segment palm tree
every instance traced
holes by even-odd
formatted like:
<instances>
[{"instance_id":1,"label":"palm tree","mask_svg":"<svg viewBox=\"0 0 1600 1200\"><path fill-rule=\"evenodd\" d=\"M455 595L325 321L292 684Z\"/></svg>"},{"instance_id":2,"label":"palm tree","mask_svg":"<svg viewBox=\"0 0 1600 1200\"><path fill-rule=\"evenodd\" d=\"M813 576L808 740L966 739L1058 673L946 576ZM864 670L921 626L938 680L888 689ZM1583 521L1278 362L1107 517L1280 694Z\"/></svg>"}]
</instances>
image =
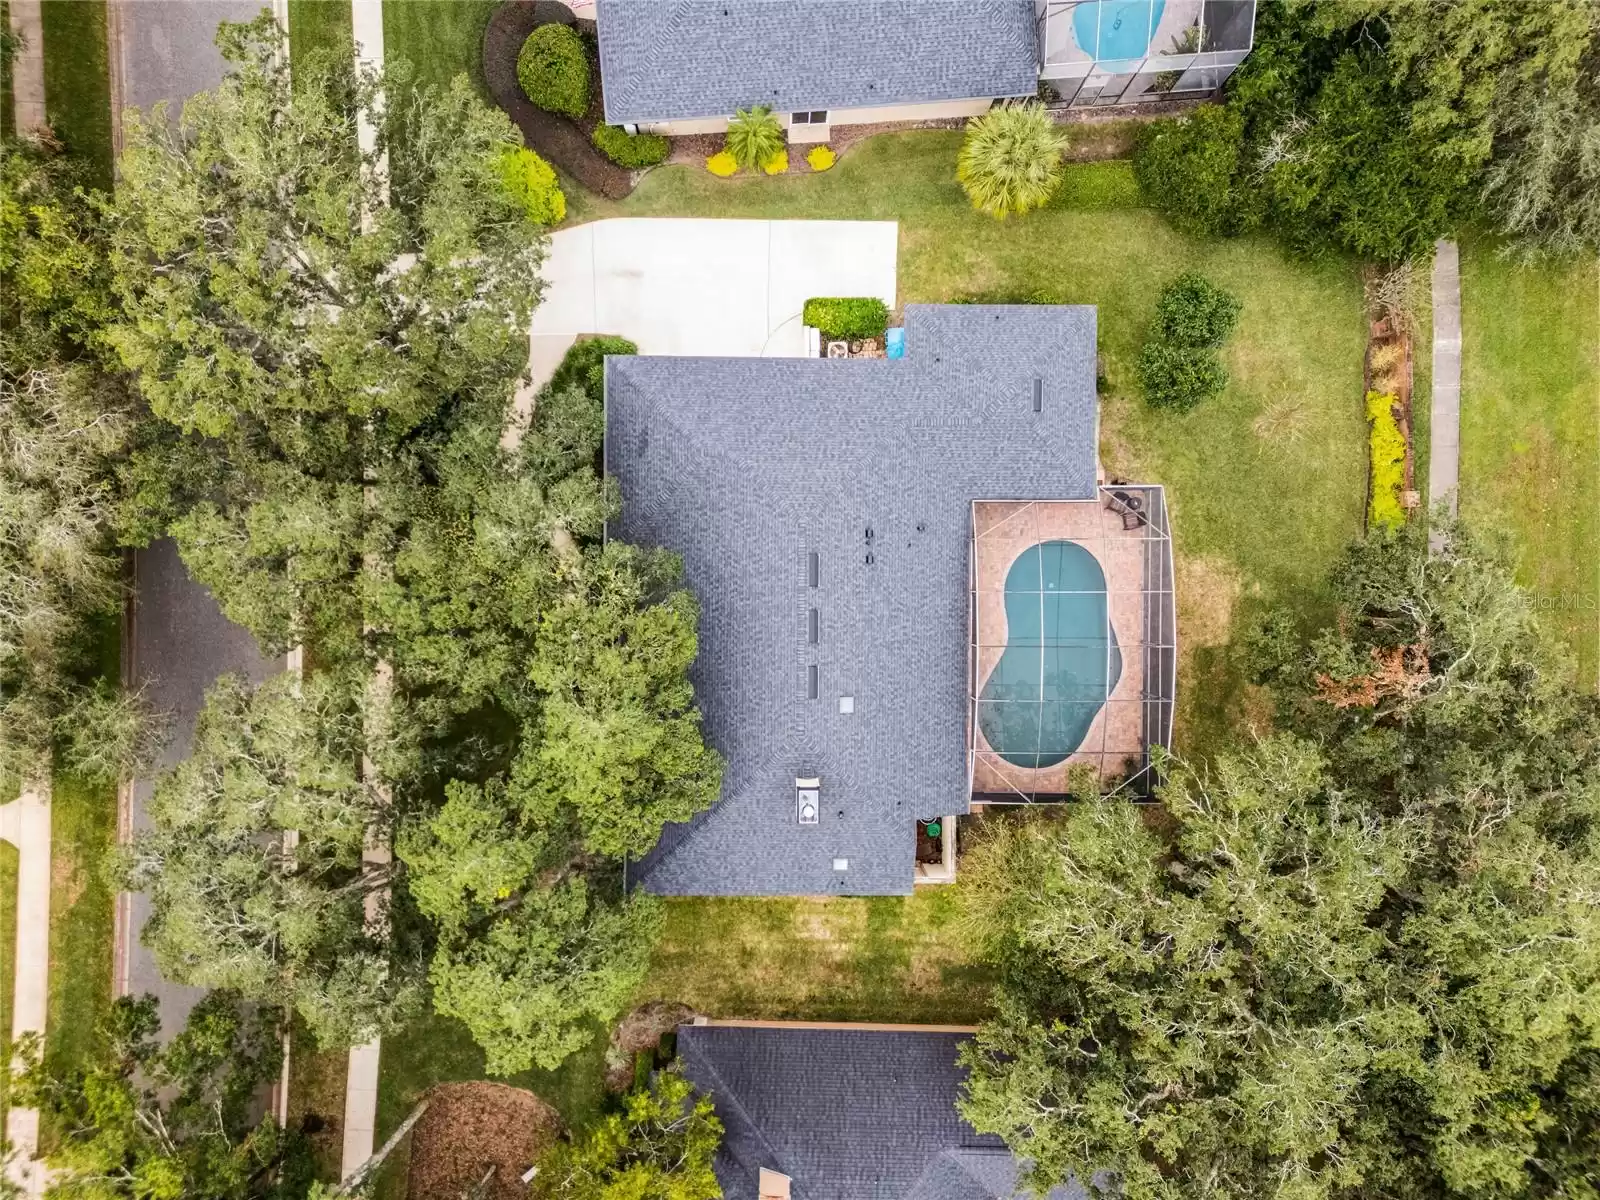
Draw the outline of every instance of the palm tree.
<instances>
[{"instance_id":1,"label":"palm tree","mask_svg":"<svg viewBox=\"0 0 1600 1200\"><path fill-rule=\"evenodd\" d=\"M1038 208L1048 201L1060 181L1062 156L1067 137L1042 105L1029 103L996 108L970 120L958 159L957 175L976 209L998 218Z\"/></svg>"},{"instance_id":2,"label":"palm tree","mask_svg":"<svg viewBox=\"0 0 1600 1200\"><path fill-rule=\"evenodd\" d=\"M784 148L784 137L781 125L768 107L757 105L747 110L739 109L727 129L725 147L741 168L750 169L763 165Z\"/></svg>"}]
</instances>

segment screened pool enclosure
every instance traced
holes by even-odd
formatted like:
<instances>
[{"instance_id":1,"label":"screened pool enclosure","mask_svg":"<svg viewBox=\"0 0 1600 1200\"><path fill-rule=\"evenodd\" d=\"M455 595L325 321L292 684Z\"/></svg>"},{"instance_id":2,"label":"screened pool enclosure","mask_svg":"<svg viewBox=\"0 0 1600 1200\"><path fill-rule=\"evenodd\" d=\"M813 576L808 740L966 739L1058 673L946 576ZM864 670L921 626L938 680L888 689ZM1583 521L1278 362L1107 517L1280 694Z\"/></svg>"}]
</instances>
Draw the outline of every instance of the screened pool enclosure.
<instances>
[{"instance_id":1,"label":"screened pool enclosure","mask_svg":"<svg viewBox=\"0 0 1600 1200\"><path fill-rule=\"evenodd\" d=\"M1204 95L1217 90L1249 53L1253 38L1255 0L1036 0L1040 79L1060 101L1073 106L1095 106Z\"/></svg>"},{"instance_id":2,"label":"screened pool enclosure","mask_svg":"<svg viewBox=\"0 0 1600 1200\"><path fill-rule=\"evenodd\" d=\"M972 503L972 586L969 688L969 768L974 803L1011 803L1062 797L1085 767L1102 780L1142 793L1151 787L1151 747L1170 747L1175 689L1176 653L1172 549L1163 490L1158 485L1105 485L1093 501L980 501Z\"/></svg>"}]
</instances>

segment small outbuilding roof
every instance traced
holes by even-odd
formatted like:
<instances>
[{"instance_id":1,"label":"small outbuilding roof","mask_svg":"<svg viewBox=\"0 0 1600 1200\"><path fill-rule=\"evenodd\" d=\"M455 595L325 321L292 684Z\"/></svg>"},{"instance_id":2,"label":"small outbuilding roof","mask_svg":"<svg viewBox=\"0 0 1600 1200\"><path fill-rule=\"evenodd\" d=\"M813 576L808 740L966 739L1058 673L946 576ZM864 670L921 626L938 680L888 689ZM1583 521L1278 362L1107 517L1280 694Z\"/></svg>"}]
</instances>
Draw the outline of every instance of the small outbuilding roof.
<instances>
[{"instance_id":1,"label":"small outbuilding roof","mask_svg":"<svg viewBox=\"0 0 1600 1200\"><path fill-rule=\"evenodd\" d=\"M597 0L597 19L606 121L616 124L727 116L758 103L779 112L873 107L935 101L1034 95L1038 81L1034 0Z\"/></svg>"},{"instance_id":2,"label":"small outbuilding roof","mask_svg":"<svg viewBox=\"0 0 1600 1200\"><path fill-rule=\"evenodd\" d=\"M973 499L1091 499L1097 492L1096 310L1086 306L907 306L906 310L904 359L612 357L606 359L606 465L621 486L624 512L609 532L634 544L663 546L683 555L686 581L700 602L699 654L692 673L709 743L728 759L720 801L691 822L669 827L653 852L630 870L630 882L665 894L907 894L914 886L917 820L969 811L968 743ZM817 779L814 823L801 821L800 779Z\"/></svg>"},{"instance_id":3,"label":"small outbuilding roof","mask_svg":"<svg viewBox=\"0 0 1600 1200\"><path fill-rule=\"evenodd\" d=\"M702 1091L710 1094L726 1134L714 1166L725 1198L756 1197L762 1168L789 1176L793 1200L984 1200L1021 1195L1019 1163L998 1137L979 1133L960 1118L955 1106L967 1073L956 1064L959 1045L971 1034L937 1029L709 1025L680 1025L676 1044L685 1075ZM1075 1181L1051 1190L1045 1200L1085 1200L1086 1190Z\"/></svg>"}]
</instances>

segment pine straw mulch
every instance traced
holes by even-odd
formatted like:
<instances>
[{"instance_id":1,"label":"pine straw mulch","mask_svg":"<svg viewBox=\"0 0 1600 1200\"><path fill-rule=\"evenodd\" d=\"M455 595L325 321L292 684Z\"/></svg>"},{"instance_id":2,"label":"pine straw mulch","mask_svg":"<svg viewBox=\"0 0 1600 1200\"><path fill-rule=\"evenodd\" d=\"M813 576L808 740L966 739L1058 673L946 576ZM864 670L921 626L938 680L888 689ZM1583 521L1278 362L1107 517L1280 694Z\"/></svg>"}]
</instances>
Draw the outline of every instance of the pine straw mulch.
<instances>
[{"instance_id":1,"label":"pine straw mulch","mask_svg":"<svg viewBox=\"0 0 1600 1200\"><path fill-rule=\"evenodd\" d=\"M441 1084L428 1091L429 1106L412 1131L407 1200L457 1200L480 1180L491 1163L496 1168L484 1200L524 1200L528 1192L520 1177L562 1130L562 1120L554 1108L528 1091L499 1083L477 1081Z\"/></svg>"}]
</instances>

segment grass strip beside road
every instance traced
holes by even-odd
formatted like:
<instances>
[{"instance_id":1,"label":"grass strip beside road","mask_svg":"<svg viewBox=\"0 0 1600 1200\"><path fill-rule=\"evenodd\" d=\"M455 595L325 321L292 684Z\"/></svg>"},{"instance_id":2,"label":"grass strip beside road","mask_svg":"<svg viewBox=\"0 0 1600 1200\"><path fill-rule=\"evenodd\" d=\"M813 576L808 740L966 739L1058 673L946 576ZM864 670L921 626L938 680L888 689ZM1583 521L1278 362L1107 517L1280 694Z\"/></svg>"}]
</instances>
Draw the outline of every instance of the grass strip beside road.
<instances>
[{"instance_id":1,"label":"grass strip beside road","mask_svg":"<svg viewBox=\"0 0 1600 1200\"><path fill-rule=\"evenodd\" d=\"M320 49L348 46L353 54L352 29L352 10L350 0L289 0L288 12L291 70L308 55Z\"/></svg>"},{"instance_id":2,"label":"grass strip beside road","mask_svg":"<svg viewBox=\"0 0 1600 1200\"><path fill-rule=\"evenodd\" d=\"M43 38L46 111L53 128L69 153L84 162L92 184L109 191L113 178L113 138L105 0L42 0L41 11Z\"/></svg>"},{"instance_id":3,"label":"grass strip beside road","mask_svg":"<svg viewBox=\"0 0 1600 1200\"><path fill-rule=\"evenodd\" d=\"M0 840L0 1063L9 1064L11 1060L11 1043L16 965L16 954L19 852L10 842ZM0 1070L0 1130L4 1130L9 1104L9 1070Z\"/></svg>"}]
</instances>

